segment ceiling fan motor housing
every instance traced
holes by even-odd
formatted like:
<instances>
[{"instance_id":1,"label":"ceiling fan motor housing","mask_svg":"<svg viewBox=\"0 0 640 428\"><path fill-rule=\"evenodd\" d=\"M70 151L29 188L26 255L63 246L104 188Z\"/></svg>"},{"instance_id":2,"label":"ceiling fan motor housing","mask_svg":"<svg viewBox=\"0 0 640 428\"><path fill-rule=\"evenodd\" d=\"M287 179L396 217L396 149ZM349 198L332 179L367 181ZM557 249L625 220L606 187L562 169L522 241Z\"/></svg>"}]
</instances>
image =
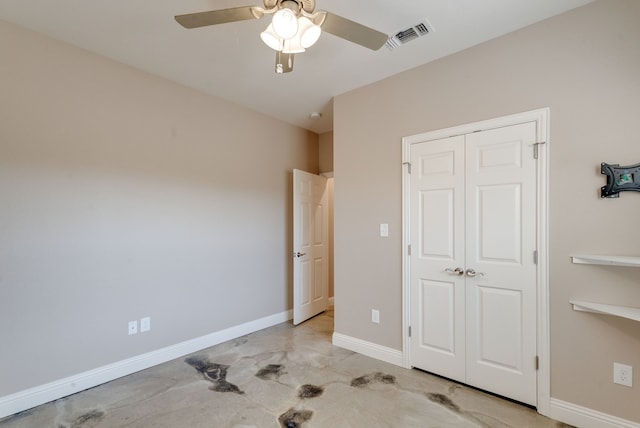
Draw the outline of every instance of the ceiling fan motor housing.
<instances>
[{"instance_id":1,"label":"ceiling fan motor housing","mask_svg":"<svg viewBox=\"0 0 640 428\"><path fill-rule=\"evenodd\" d=\"M308 13L312 13L315 9L315 0L264 0L265 9L269 10L275 7L281 8L283 3L296 3L297 7L296 8L298 11L303 10Z\"/></svg>"}]
</instances>

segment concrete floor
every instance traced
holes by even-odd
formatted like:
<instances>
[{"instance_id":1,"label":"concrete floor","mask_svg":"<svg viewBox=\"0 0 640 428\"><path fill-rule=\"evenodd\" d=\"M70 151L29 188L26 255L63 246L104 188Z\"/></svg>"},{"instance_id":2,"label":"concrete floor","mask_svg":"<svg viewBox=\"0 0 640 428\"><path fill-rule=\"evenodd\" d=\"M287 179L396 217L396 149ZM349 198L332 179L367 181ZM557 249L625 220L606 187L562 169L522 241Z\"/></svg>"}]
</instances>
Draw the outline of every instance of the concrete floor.
<instances>
[{"instance_id":1,"label":"concrete floor","mask_svg":"<svg viewBox=\"0 0 640 428\"><path fill-rule=\"evenodd\" d=\"M537 414L534 410L416 370L408 370L335 347L331 343L334 314L330 311L296 327L285 323L201 351L195 354L163 364L1 420L0 428L50 427L55 428L128 427L230 427L234 428L265 427L304 428L326 427L496 427L567 427L563 424Z\"/></svg>"}]
</instances>

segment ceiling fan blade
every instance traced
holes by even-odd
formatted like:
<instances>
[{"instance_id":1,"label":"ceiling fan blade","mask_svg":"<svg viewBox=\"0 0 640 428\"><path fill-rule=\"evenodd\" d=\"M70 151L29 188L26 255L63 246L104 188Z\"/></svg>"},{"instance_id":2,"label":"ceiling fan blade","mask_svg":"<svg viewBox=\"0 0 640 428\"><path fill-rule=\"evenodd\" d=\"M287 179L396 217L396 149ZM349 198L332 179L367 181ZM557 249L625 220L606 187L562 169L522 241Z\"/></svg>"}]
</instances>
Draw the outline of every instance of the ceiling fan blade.
<instances>
[{"instance_id":1,"label":"ceiling fan blade","mask_svg":"<svg viewBox=\"0 0 640 428\"><path fill-rule=\"evenodd\" d=\"M175 16L176 21L184 27L188 29L233 22L256 19L260 17L255 14L252 6L246 6L244 7L240 7L217 10L181 15Z\"/></svg>"},{"instance_id":2,"label":"ceiling fan blade","mask_svg":"<svg viewBox=\"0 0 640 428\"><path fill-rule=\"evenodd\" d=\"M289 73L293 71L294 54L290 54L284 53L280 51L276 51L276 66L275 70L277 74Z\"/></svg>"},{"instance_id":3,"label":"ceiling fan blade","mask_svg":"<svg viewBox=\"0 0 640 428\"><path fill-rule=\"evenodd\" d=\"M322 30L344 39L373 50L379 50L388 40L388 35L350 20L328 12L322 26Z\"/></svg>"}]
</instances>

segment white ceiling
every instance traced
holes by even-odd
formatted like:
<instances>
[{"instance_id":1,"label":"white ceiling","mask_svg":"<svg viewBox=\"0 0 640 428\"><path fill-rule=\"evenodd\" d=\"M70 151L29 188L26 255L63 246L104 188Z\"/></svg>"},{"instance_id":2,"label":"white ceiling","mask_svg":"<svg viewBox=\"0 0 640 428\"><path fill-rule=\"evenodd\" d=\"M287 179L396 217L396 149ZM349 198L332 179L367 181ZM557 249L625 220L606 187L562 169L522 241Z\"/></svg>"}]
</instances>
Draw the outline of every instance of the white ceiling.
<instances>
[{"instance_id":1,"label":"white ceiling","mask_svg":"<svg viewBox=\"0 0 640 428\"><path fill-rule=\"evenodd\" d=\"M317 8L342 16L391 35L427 19L435 31L429 35L411 42L392 51L385 47L375 52L325 33L315 46L296 56L294 72L278 76L274 73L275 55L258 37L268 23L268 17L254 21L246 21L188 30L175 23L174 15L249 5L262 5L262 0L0 0L0 19L17 24L154 74L250 108L286 122L320 133L332 130L332 97L475 45L592 1L584 0L316 0ZM313 120L309 118L310 112L322 112L322 118Z\"/></svg>"}]
</instances>

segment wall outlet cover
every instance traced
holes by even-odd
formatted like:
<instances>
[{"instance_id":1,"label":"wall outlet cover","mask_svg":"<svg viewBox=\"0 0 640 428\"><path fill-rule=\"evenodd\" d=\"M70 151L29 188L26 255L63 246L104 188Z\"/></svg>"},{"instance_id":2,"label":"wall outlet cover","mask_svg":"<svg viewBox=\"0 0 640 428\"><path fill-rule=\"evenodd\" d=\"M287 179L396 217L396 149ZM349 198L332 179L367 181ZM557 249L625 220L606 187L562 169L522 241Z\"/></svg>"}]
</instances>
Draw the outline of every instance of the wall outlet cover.
<instances>
[{"instance_id":1,"label":"wall outlet cover","mask_svg":"<svg viewBox=\"0 0 640 428\"><path fill-rule=\"evenodd\" d=\"M128 324L128 334L131 335L137 334L138 329L137 325L137 321L130 321Z\"/></svg>"},{"instance_id":2,"label":"wall outlet cover","mask_svg":"<svg viewBox=\"0 0 640 428\"><path fill-rule=\"evenodd\" d=\"M614 363L613 378L614 383L629 387L633 387L633 370L632 366L622 364L618 363Z\"/></svg>"}]
</instances>

